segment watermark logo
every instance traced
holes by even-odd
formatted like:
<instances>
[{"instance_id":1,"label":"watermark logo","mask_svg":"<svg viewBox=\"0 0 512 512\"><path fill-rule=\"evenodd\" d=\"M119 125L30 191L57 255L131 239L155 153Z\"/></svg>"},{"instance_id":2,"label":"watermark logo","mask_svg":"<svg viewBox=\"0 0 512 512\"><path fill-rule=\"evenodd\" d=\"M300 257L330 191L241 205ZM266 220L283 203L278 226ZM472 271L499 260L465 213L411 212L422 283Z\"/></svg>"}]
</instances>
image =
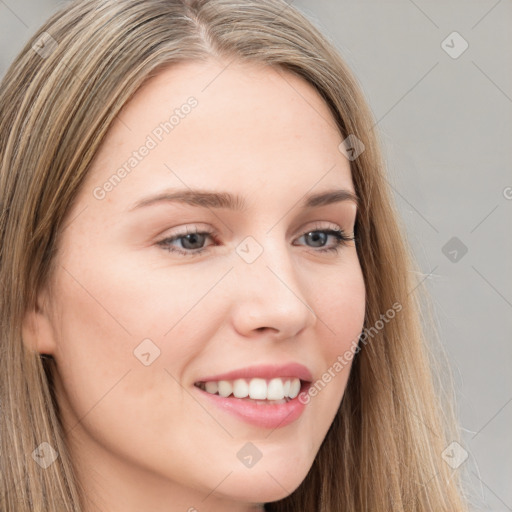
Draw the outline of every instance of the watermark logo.
<instances>
[{"instance_id":1,"label":"watermark logo","mask_svg":"<svg viewBox=\"0 0 512 512\"><path fill-rule=\"evenodd\" d=\"M33 459L38 465L44 469L48 468L58 457L58 452L47 442L42 442L31 454Z\"/></svg>"},{"instance_id":2,"label":"watermark logo","mask_svg":"<svg viewBox=\"0 0 512 512\"><path fill-rule=\"evenodd\" d=\"M453 59L457 59L466 51L469 46L468 42L461 36L458 32L454 31L447 36L441 43L441 48Z\"/></svg>"},{"instance_id":3,"label":"watermark logo","mask_svg":"<svg viewBox=\"0 0 512 512\"><path fill-rule=\"evenodd\" d=\"M355 161L359 155L365 150L365 146L361 140L351 133L347 138L343 140L338 147L341 153L350 161Z\"/></svg>"},{"instance_id":4,"label":"watermark logo","mask_svg":"<svg viewBox=\"0 0 512 512\"><path fill-rule=\"evenodd\" d=\"M442 453L441 455L443 459L452 469L456 469L462 465L465 462L469 455L467 451L457 442L453 441Z\"/></svg>"},{"instance_id":5,"label":"watermark logo","mask_svg":"<svg viewBox=\"0 0 512 512\"><path fill-rule=\"evenodd\" d=\"M144 339L134 350L133 352L136 358L145 366L149 366L159 357L161 352L158 346L150 339Z\"/></svg>"},{"instance_id":6,"label":"watermark logo","mask_svg":"<svg viewBox=\"0 0 512 512\"><path fill-rule=\"evenodd\" d=\"M33 43L32 48L35 52L39 54L41 58L46 59L57 49L58 45L57 41L47 32L43 32L39 38Z\"/></svg>"},{"instance_id":7,"label":"watermark logo","mask_svg":"<svg viewBox=\"0 0 512 512\"><path fill-rule=\"evenodd\" d=\"M237 453L237 457L246 467L250 469L256 465L258 461L262 458L263 454L253 443L247 442Z\"/></svg>"},{"instance_id":8,"label":"watermark logo","mask_svg":"<svg viewBox=\"0 0 512 512\"><path fill-rule=\"evenodd\" d=\"M263 247L251 236L247 236L236 248L236 252L246 263L250 264L254 262L263 252Z\"/></svg>"},{"instance_id":9,"label":"watermark logo","mask_svg":"<svg viewBox=\"0 0 512 512\"><path fill-rule=\"evenodd\" d=\"M468 251L468 247L458 238L454 236L442 247L442 252L452 263L457 263L465 256Z\"/></svg>"}]
</instances>

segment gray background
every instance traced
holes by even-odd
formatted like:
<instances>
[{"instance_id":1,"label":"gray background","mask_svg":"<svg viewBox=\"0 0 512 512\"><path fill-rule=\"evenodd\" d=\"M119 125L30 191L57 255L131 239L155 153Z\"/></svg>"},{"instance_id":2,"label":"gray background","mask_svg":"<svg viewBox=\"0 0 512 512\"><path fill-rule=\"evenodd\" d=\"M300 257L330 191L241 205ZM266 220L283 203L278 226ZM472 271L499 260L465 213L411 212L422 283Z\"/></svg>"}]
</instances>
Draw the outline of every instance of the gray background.
<instances>
[{"instance_id":1,"label":"gray background","mask_svg":"<svg viewBox=\"0 0 512 512\"><path fill-rule=\"evenodd\" d=\"M389 167L389 179L411 243L422 271L417 282L423 281L433 298L437 326L455 376L460 422L463 429L463 447L470 455L463 465L469 476L475 510L512 511L512 373L510 369L512 361L512 187L512 117L512 2L505 0L466 1L416 0L370 1L296 0L292 3L306 14L336 45L359 79L375 116ZM61 2L46 0L0 0L0 77L28 38ZM456 30L470 45L459 57L453 58L443 49L442 42ZM443 45L451 52L459 50L461 43L452 37Z\"/></svg>"}]
</instances>

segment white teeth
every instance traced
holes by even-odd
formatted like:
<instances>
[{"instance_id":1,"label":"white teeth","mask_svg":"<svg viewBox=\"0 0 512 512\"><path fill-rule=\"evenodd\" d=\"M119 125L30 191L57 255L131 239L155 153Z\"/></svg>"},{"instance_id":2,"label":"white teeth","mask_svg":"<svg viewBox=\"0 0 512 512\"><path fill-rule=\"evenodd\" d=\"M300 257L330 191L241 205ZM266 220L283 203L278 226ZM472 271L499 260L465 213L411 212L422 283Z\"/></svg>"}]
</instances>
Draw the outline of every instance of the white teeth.
<instances>
[{"instance_id":1,"label":"white teeth","mask_svg":"<svg viewBox=\"0 0 512 512\"><path fill-rule=\"evenodd\" d=\"M220 396L224 397L228 397L232 393L233 389L232 384L228 381L224 381L222 380L218 382L218 392Z\"/></svg>"},{"instance_id":2,"label":"white teeth","mask_svg":"<svg viewBox=\"0 0 512 512\"><path fill-rule=\"evenodd\" d=\"M295 379L291 381L291 382L289 394L289 397L293 399L297 396L300 390L301 385L299 379Z\"/></svg>"},{"instance_id":3,"label":"white teeth","mask_svg":"<svg viewBox=\"0 0 512 512\"><path fill-rule=\"evenodd\" d=\"M251 379L237 379L233 381L228 381L224 380L218 381L210 381L199 384L199 387L209 393L213 394L217 394L223 397L228 397L232 395L237 398L250 398L256 400L265 400L274 401L278 403L287 399L294 399L298 394L301 387L301 381L297 378L273 378L268 381L261 378L255 378Z\"/></svg>"},{"instance_id":4,"label":"white teeth","mask_svg":"<svg viewBox=\"0 0 512 512\"><path fill-rule=\"evenodd\" d=\"M280 400L284 398L284 388L282 380L279 378L274 378L269 382L267 392L267 399L272 400Z\"/></svg>"},{"instance_id":5,"label":"white teeth","mask_svg":"<svg viewBox=\"0 0 512 512\"><path fill-rule=\"evenodd\" d=\"M265 379L255 378L250 380L249 387L249 395L251 399L258 399L262 400L267 399L267 384Z\"/></svg>"},{"instance_id":6,"label":"white teeth","mask_svg":"<svg viewBox=\"0 0 512 512\"><path fill-rule=\"evenodd\" d=\"M205 387L207 392L213 394L217 393L218 389L218 383L214 381L210 381L205 383Z\"/></svg>"},{"instance_id":7,"label":"white teeth","mask_svg":"<svg viewBox=\"0 0 512 512\"><path fill-rule=\"evenodd\" d=\"M233 395L238 398L245 398L250 395L249 394L249 386L245 380L243 379L238 379L234 381L233 386Z\"/></svg>"}]
</instances>

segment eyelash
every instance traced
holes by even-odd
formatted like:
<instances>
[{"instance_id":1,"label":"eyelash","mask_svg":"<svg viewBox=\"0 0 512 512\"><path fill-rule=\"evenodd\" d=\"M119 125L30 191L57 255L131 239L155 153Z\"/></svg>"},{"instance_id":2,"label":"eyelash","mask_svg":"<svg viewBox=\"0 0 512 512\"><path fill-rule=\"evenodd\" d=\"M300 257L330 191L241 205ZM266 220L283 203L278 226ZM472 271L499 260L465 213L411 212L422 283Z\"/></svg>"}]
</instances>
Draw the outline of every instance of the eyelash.
<instances>
[{"instance_id":1,"label":"eyelash","mask_svg":"<svg viewBox=\"0 0 512 512\"><path fill-rule=\"evenodd\" d=\"M207 250L209 246L194 250L181 250L170 244L190 234L208 235L215 240L215 232L207 230L201 231L196 229L191 231L187 229L185 233L180 233L164 239L156 244L168 251L190 257L200 254ZM310 233L326 233L336 238L335 245L331 247L322 248L313 252L327 253L332 252L337 254L342 246L346 245L350 241L355 241L355 237L348 237L342 229L333 229L329 228L323 229L314 229L306 230L299 238Z\"/></svg>"}]
</instances>

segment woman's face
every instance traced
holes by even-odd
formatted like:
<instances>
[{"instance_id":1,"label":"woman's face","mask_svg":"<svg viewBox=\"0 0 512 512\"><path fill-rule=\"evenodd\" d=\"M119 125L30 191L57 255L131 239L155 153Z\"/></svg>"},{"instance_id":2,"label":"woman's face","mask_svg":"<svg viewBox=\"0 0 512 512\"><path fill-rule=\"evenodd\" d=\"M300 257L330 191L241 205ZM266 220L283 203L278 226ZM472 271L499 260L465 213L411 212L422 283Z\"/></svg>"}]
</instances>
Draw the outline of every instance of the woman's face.
<instances>
[{"instance_id":1,"label":"woman's face","mask_svg":"<svg viewBox=\"0 0 512 512\"><path fill-rule=\"evenodd\" d=\"M355 193L348 160L338 148L342 140L326 104L310 85L290 74L252 64L188 62L168 68L149 81L123 109L107 136L68 219L57 255L52 292L39 318L38 351L54 355L58 370L56 384L61 412L71 450L91 502L108 511L247 510L250 503L275 501L293 492L304 479L339 408L351 363L336 364L362 332L365 307L365 287L354 241L337 243L336 229L352 237L357 205L341 193L334 202L311 197L339 190ZM317 393L297 395L299 383L303 394L317 381Z\"/></svg>"}]
</instances>

